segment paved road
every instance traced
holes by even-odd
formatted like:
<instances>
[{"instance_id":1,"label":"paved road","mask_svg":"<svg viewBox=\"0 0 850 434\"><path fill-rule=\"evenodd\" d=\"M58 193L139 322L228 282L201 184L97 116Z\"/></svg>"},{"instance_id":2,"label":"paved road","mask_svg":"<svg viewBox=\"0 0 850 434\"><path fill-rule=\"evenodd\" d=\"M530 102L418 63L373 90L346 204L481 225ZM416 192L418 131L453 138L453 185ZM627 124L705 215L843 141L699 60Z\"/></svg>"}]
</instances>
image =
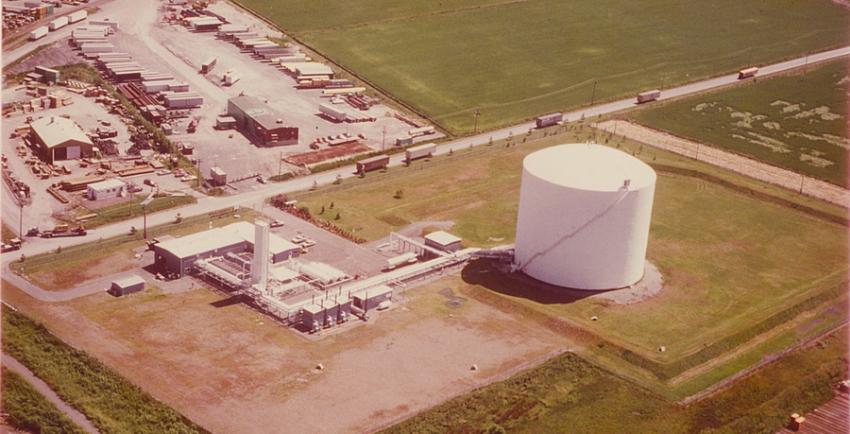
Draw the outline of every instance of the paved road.
<instances>
[{"instance_id":1,"label":"paved road","mask_svg":"<svg viewBox=\"0 0 850 434\"><path fill-rule=\"evenodd\" d=\"M64 413L77 425L87 432L94 434L100 433L95 426L81 413L63 401L48 385L22 364L12 357L4 353L2 356L2 365L14 372L20 375L48 400Z\"/></svg>"},{"instance_id":2,"label":"paved road","mask_svg":"<svg viewBox=\"0 0 850 434\"><path fill-rule=\"evenodd\" d=\"M148 216L148 225L157 225L172 221L178 212L185 217L199 215L227 207L242 206L254 207L270 196L281 193L290 193L332 183L337 177L348 178L355 176L354 165L349 165L338 169L293 179L285 182L268 185L251 192L228 197L216 197L202 198L198 203ZM4 254L2 259L4 263L19 257L22 253L30 256L54 250L60 246L65 247L119 235L127 232L131 226L142 227L142 217L94 229L86 237L43 239L36 239L26 243L21 251ZM445 154L452 150L459 150L487 143L490 139L497 140L522 134L534 127L534 122L526 122L518 125L455 140L439 145L436 154ZM759 76L774 74L797 68L813 63L850 55L850 46L814 54L775 64L761 67ZM706 91L738 82L736 73L722 76L669 89L663 91L660 100ZM572 111L565 114L565 121L569 122L602 114L608 114L635 107L634 98L629 98ZM390 165L395 166L403 164L403 154L391 156ZM132 24L128 24L131 32L149 38L145 31ZM166 58L177 60L170 52L163 50L159 54ZM3 216L10 220L10 214L6 208ZM108 5L107 10L121 3L115 2Z\"/></svg>"}]
</instances>

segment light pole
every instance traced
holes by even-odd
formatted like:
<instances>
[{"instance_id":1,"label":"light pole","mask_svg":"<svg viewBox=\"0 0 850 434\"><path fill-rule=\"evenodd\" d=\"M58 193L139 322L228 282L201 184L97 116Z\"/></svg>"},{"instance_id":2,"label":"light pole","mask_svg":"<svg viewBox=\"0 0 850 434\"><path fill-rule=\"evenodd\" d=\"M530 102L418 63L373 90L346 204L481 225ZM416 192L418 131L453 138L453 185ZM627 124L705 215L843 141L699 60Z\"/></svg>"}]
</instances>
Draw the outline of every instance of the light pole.
<instances>
[{"instance_id":1,"label":"light pole","mask_svg":"<svg viewBox=\"0 0 850 434\"><path fill-rule=\"evenodd\" d=\"M597 86L598 80L594 80L592 91L592 95L590 105L592 107L595 101L595 94Z\"/></svg>"},{"instance_id":2,"label":"light pole","mask_svg":"<svg viewBox=\"0 0 850 434\"><path fill-rule=\"evenodd\" d=\"M24 205L23 201L19 201L19 238L22 239L24 238L23 227L23 211Z\"/></svg>"},{"instance_id":3,"label":"light pole","mask_svg":"<svg viewBox=\"0 0 850 434\"><path fill-rule=\"evenodd\" d=\"M149 196L141 202L143 213L143 238L147 241L146 214L146 208L149 203L154 199L154 194L153 187L151 187L151 192Z\"/></svg>"}]
</instances>

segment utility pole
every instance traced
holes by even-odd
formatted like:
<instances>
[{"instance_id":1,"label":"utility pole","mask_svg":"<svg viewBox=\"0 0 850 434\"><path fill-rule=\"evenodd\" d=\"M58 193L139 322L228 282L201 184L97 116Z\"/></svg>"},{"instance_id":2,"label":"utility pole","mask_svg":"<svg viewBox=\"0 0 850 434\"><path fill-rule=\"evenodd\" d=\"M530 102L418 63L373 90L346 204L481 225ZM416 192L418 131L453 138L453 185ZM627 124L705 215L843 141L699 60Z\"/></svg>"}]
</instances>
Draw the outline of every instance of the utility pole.
<instances>
[{"instance_id":1,"label":"utility pole","mask_svg":"<svg viewBox=\"0 0 850 434\"><path fill-rule=\"evenodd\" d=\"M146 208L149 203L153 201L155 194L152 186L150 195L145 199L141 203L142 208L143 212L143 237L146 241L147 239L146 214Z\"/></svg>"},{"instance_id":2,"label":"utility pole","mask_svg":"<svg viewBox=\"0 0 850 434\"><path fill-rule=\"evenodd\" d=\"M382 140L381 147L382 151L385 150L386 129L386 126L384 126L382 132Z\"/></svg>"},{"instance_id":3,"label":"utility pole","mask_svg":"<svg viewBox=\"0 0 850 434\"><path fill-rule=\"evenodd\" d=\"M279 155L278 164L278 176L280 176L282 172L282 152L280 152Z\"/></svg>"},{"instance_id":4,"label":"utility pole","mask_svg":"<svg viewBox=\"0 0 850 434\"><path fill-rule=\"evenodd\" d=\"M598 80L594 80L593 84L591 101L589 106L593 106L593 105L595 101L595 94L597 86Z\"/></svg>"},{"instance_id":5,"label":"utility pole","mask_svg":"<svg viewBox=\"0 0 850 434\"><path fill-rule=\"evenodd\" d=\"M23 230L22 220L23 222L23 211L24 205L23 201L19 201L19 239L23 239L24 235Z\"/></svg>"},{"instance_id":6,"label":"utility pole","mask_svg":"<svg viewBox=\"0 0 850 434\"><path fill-rule=\"evenodd\" d=\"M478 120L480 116L480 109L475 109L474 116L474 133L476 133L477 135L478 129Z\"/></svg>"}]
</instances>

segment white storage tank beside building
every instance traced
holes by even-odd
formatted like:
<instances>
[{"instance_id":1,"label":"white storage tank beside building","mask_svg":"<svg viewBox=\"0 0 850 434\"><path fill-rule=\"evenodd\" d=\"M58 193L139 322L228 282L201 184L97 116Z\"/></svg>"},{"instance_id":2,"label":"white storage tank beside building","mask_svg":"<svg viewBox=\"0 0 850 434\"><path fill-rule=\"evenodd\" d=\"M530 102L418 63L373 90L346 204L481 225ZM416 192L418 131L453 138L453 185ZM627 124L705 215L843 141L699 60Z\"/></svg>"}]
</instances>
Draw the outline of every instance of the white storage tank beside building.
<instances>
[{"instance_id":1,"label":"white storage tank beside building","mask_svg":"<svg viewBox=\"0 0 850 434\"><path fill-rule=\"evenodd\" d=\"M515 267L532 277L553 285L577 289L600 290L627 287L639 281L643 276L656 178L654 170L639 159L616 149L594 144L571 144L551 147L530 154L524 159L515 248Z\"/></svg>"}]
</instances>

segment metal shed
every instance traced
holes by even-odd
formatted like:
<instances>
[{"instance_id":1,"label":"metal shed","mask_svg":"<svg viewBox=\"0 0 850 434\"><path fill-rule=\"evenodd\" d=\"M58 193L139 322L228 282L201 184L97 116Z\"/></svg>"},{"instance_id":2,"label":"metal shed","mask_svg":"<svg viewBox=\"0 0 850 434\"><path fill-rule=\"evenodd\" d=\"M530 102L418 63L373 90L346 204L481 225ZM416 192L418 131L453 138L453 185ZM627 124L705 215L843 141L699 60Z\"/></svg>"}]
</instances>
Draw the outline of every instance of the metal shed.
<instances>
[{"instance_id":1,"label":"metal shed","mask_svg":"<svg viewBox=\"0 0 850 434\"><path fill-rule=\"evenodd\" d=\"M132 275L123 278L114 280L111 284L110 289L107 291L112 295L118 297L132 293L138 292L143 290L145 286L145 281L140 277L136 275Z\"/></svg>"}]
</instances>

